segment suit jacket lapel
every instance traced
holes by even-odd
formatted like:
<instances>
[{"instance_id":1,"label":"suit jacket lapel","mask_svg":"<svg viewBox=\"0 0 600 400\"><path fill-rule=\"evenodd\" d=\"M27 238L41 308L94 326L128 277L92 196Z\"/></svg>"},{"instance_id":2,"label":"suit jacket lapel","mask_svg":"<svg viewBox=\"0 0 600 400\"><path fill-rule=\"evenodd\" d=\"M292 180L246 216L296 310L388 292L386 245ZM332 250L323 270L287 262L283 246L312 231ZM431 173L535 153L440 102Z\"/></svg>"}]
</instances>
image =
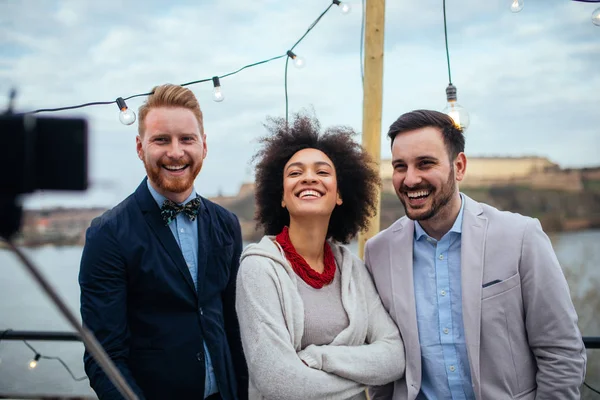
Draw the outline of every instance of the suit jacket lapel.
<instances>
[{"instance_id":1,"label":"suit jacket lapel","mask_svg":"<svg viewBox=\"0 0 600 400\"><path fill-rule=\"evenodd\" d=\"M137 189L135 193L136 198L146 221L153 231L179 271L184 279L187 283L195 295L196 292L191 275L181 251L169 227L166 226L160 214L160 210L154 199L147 188L146 178Z\"/></svg>"},{"instance_id":2,"label":"suit jacket lapel","mask_svg":"<svg viewBox=\"0 0 600 400\"><path fill-rule=\"evenodd\" d=\"M485 241L488 221L483 212L481 205L464 195L465 204L461 243L461 274L462 296L463 322L474 389L476 397L481 399L480 370L480 350L482 281L484 262Z\"/></svg>"},{"instance_id":3,"label":"suit jacket lapel","mask_svg":"<svg viewBox=\"0 0 600 400\"><path fill-rule=\"evenodd\" d=\"M202 289L206 280L205 277L207 270L207 253L209 249L208 243L210 239L211 223L211 216L203 200L199 214L198 223L198 293L205 293Z\"/></svg>"},{"instance_id":4,"label":"suit jacket lapel","mask_svg":"<svg viewBox=\"0 0 600 400\"><path fill-rule=\"evenodd\" d=\"M406 218L399 223L397 228L392 229L392 237L389 242L390 268L392 288L394 299L393 303L396 321L400 322L402 336L405 343L407 367L413 380L417 382L421 382L421 356L417 322L413 275L413 250L414 222Z\"/></svg>"}]
</instances>

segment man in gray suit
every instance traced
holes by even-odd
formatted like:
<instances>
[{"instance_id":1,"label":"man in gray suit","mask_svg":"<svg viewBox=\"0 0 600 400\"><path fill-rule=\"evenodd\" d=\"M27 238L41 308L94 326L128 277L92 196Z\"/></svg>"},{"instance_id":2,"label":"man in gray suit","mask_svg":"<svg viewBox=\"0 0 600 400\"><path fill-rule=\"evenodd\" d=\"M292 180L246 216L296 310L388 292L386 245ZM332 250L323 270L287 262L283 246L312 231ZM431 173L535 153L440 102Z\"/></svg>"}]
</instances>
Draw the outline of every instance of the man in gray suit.
<instances>
[{"instance_id":1,"label":"man in gray suit","mask_svg":"<svg viewBox=\"0 0 600 400\"><path fill-rule=\"evenodd\" d=\"M586 355L566 280L551 245L538 220L499 210L473 200L459 192L458 184L464 177L467 165L462 132L447 115L435 111L419 110L402 115L390 128L388 135L392 141L393 186L407 214L366 243L365 260L371 272L384 305L400 329L405 344L406 360L406 375L391 386L373 389L372 399L389 397L393 388L393 399L474 399L481 400L526 399L579 399L585 373Z\"/></svg>"}]
</instances>

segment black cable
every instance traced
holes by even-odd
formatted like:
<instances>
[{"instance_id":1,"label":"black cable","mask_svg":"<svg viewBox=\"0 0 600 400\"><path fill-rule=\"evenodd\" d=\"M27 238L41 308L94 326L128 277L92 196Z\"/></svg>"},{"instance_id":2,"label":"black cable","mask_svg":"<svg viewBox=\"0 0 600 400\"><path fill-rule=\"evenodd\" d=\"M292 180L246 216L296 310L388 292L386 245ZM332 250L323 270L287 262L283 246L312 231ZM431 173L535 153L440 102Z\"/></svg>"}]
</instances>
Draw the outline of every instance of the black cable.
<instances>
[{"instance_id":1,"label":"black cable","mask_svg":"<svg viewBox=\"0 0 600 400\"><path fill-rule=\"evenodd\" d=\"M318 23L322 18L331 8L336 2L332 2L316 19L308 28L304 34L296 42L289 50L286 54L287 57L286 60L284 78L285 105L286 111L285 113L286 117L286 125L288 124L289 116L289 111L288 91L287 78L289 59L290 58L289 53L293 51L294 49L308 34Z\"/></svg>"},{"instance_id":2,"label":"black cable","mask_svg":"<svg viewBox=\"0 0 600 400\"><path fill-rule=\"evenodd\" d=\"M288 86L287 81L288 69L288 65L290 57L287 57L286 60L285 64L284 81L285 101L285 106L286 124L286 128L288 124L288 110L289 106L288 101Z\"/></svg>"},{"instance_id":3,"label":"black cable","mask_svg":"<svg viewBox=\"0 0 600 400\"><path fill-rule=\"evenodd\" d=\"M116 99L115 101L99 102L88 103L72 106L48 109L39 109L29 112L30 113L50 112L74 109L97 105L106 105L116 103ZM220 76L219 78L227 77L238 73L247 68L253 67L285 57L289 58L286 52L286 54L274 57L243 66L237 70ZM318 23L334 4L333 1L319 16L309 27L299 40L291 47L290 51L294 49L308 34ZM288 109L287 80L287 69L288 61L286 60L285 90L286 98L286 122L287 120ZM202 79L181 84L180 86L187 86L199 83L207 82L212 80L212 76L211 78ZM151 95L153 92L137 94L123 98L125 101L136 97L147 96Z\"/></svg>"},{"instance_id":4,"label":"black cable","mask_svg":"<svg viewBox=\"0 0 600 400\"><path fill-rule=\"evenodd\" d=\"M71 376L74 381L82 381L88 379L88 377L86 376L76 377L72 371L68 366L60 357L56 357L44 356L39 357L42 359L55 360L61 363L62 365L67 371Z\"/></svg>"},{"instance_id":5,"label":"black cable","mask_svg":"<svg viewBox=\"0 0 600 400\"><path fill-rule=\"evenodd\" d=\"M116 103L116 101L109 101L105 102L94 102L88 103L72 106L63 107L47 109L40 109L29 112L30 113L51 112L67 110L80 108L97 105L104 105Z\"/></svg>"},{"instance_id":6,"label":"black cable","mask_svg":"<svg viewBox=\"0 0 600 400\"><path fill-rule=\"evenodd\" d=\"M444 28L445 44L446 48L447 64L448 68L449 84L452 84L451 73L450 63L450 59L448 47L447 22L446 24L446 0L443 0L443 10Z\"/></svg>"},{"instance_id":7,"label":"black cable","mask_svg":"<svg viewBox=\"0 0 600 400\"><path fill-rule=\"evenodd\" d=\"M74 381L82 381L89 378L87 376L77 377L76 377L72 371L68 366L60 357L48 356L44 356L25 340L23 340L23 342L35 355L37 360L37 358L38 354L40 359L55 360L61 363L62 365L65 369L70 375Z\"/></svg>"},{"instance_id":8,"label":"black cable","mask_svg":"<svg viewBox=\"0 0 600 400\"><path fill-rule=\"evenodd\" d=\"M190 82L185 83L180 85L181 86L187 86L199 83L203 83L205 82L212 81L212 76L211 78L207 78Z\"/></svg>"},{"instance_id":9,"label":"black cable","mask_svg":"<svg viewBox=\"0 0 600 400\"><path fill-rule=\"evenodd\" d=\"M302 36L290 49L290 51L293 51L294 49L308 34L317 24L320 20L330 9L334 4L333 1L319 16L309 27L305 33Z\"/></svg>"},{"instance_id":10,"label":"black cable","mask_svg":"<svg viewBox=\"0 0 600 400\"><path fill-rule=\"evenodd\" d=\"M147 93L139 94L130 96L123 99L124 101L128 100L132 98L144 96L148 96L152 94L153 94L153 92L149 92Z\"/></svg>"},{"instance_id":11,"label":"black cable","mask_svg":"<svg viewBox=\"0 0 600 400\"><path fill-rule=\"evenodd\" d=\"M365 12L365 0L362 0L361 11L362 12L361 17L361 25L360 48L360 59L361 77L361 81L364 87L364 64L363 53L364 49L365 19L366 19Z\"/></svg>"},{"instance_id":12,"label":"black cable","mask_svg":"<svg viewBox=\"0 0 600 400\"><path fill-rule=\"evenodd\" d=\"M247 65L233 72L221 76L218 78L222 78L230 76L238 73L247 68L255 66L262 64L279 59L287 56L287 53L283 55L278 56L265 60Z\"/></svg>"},{"instance_id":13,"label":"black cable","mask_svg":"<svg viewBox=\"0 0 600 400\"><path fill-rule=\"evenodd\" d=\"M585 382L583 382L586 387L594 392L598 394L600 394L600 391L599 391L595 389L589 385L584 381Z\"/></svg>"}]
</instances>

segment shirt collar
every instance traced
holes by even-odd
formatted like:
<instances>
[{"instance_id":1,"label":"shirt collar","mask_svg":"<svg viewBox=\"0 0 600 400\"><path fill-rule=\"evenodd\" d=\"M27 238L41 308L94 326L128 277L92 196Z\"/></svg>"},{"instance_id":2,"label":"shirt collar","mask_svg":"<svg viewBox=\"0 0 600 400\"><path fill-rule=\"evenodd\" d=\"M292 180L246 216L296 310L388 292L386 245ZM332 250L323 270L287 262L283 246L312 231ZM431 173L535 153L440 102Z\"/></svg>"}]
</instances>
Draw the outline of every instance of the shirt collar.
<instances>
[{"instance_id":1,"label":"shirt collar","mask_svg":"<svg viewBox=\"0 0 600 400\"><path fill-rule=\"evenodd\" d=\"M147 182L147 186L150 192L150 193L156 202L159 207L160 209L167 198L156 191L152 186L148 178ZM180 204L185 204L191 200L197 197L196 191L194 187L189 197L182 203Z\"/></svg>"},{"instance_id":2,"label":"shirt collar","mask_svg":"<svg viewBox=\"0 0 600 400\"><path fill-rule=\"evenodd\" d=\"M461 207L458 215L452 227L449 232L454 232L458 234L462 234L462 225L464 209L464 203L465 205L464 197L462 193L460 193L461 201ZM417 241L424 237L430 237L424 230L421 226L418 221L415 221L415 225L414 240Z\"/></svg>"}]
</instances>

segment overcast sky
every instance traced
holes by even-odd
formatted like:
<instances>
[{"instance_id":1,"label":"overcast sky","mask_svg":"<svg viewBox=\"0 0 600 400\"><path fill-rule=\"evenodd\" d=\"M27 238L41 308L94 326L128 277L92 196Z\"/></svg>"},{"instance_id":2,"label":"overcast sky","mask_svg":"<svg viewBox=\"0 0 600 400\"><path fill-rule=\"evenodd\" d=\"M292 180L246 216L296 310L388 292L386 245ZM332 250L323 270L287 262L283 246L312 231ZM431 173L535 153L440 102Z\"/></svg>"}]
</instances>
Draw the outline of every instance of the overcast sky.
<instances>
[{"instance_id":1,"label":"overcast sky","mask_svg":"<svg viewBox=\"0 0 600 400\"><path fill-rule=\"evenodd\" d=\"M4 107L10 88L18 88L17 111L59 107L94 101L107 101L149 91L155 84L181 83L228 73L250 63L283 54L329 4L328 0L282 1L278 0L160 1L0 0L0 107ZM524 9L515 15L509 11L511 0L447 0L448 30L453 82L458 87L458 102L470 111L471 125L467 132L467 155L506 156L534 155L547 157L565 167L600 165L600 28L591 23L591 12L600 5L563 0L526 0ZM245 70L221 81L225 101L216 104L212 99L212 82L190 86L203 108L209 153L195 187L204 195L235 194L242 182L253 179L249 161L257 146L256 139L266 133L262 125L267 116L284 116L284 59ZM388 0L386 11L382 137L382 157L389 157L389 144L385 136L388 126L401 114L416 108L443 109L448 81L441 0ZM295 51L307 61L305 69L288 68L290 112L312 107L323 126L348 125L360 132L362 125L362 88L360 70L361 3L354 0L351 13L343 16L335 5ZM115 104L53 114L86 117L90 127L90 190L86 193L38 193L27 197L26 206L75 205L113 206L134 190L146 173L135 152L136 125L121 125ZM128 106L136 111L145 98L130 99Z\"/></svg>"}]
</instances>

